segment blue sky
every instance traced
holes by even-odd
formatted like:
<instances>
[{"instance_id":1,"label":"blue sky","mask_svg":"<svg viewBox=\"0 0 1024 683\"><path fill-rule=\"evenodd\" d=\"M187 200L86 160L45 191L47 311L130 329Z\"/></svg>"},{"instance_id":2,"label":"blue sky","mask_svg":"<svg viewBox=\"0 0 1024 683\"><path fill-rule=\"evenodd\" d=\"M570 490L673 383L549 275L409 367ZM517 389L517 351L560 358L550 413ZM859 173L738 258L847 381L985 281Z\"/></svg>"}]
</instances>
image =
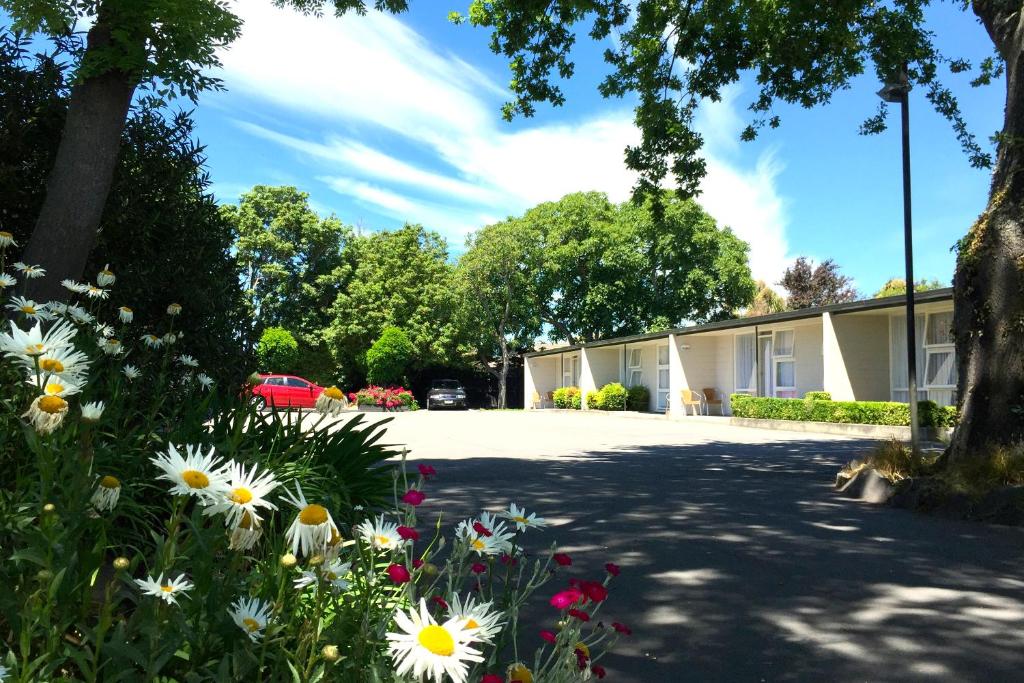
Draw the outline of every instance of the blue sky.
<instances>
[{"instance_id":1,"label":"blue sky","mask_svg":"<svg viewBox=\"0 0 1024 683\"><path fill-rule=\"evenodd\" d=\"M562 108L540 107L536 117L505 124L499 116L508 77L506 63L487 49L487 32L446 22L448 6L433 0L413 1L411 12L397 17L371 12L364 17L308 17L272 7L270 1L246 0L235 5L246 22L241 39L223 53L225 92L204 94L196 111L197 132L207 151L215 192L221 201L232 201L254 184L294 184L309 193L316 209L368 230L392 228L410 220L443 233L457 254L469 230L573 191L601 190L618 202L627 199L633 180L622 164L622 149L637 137L629 100L603 100L594 88L607 71L599 53L607 46L581 43L575 79L566 85L568 103ZM738 141L754 91L741 84L700 115L710 170L700 199L706 210L751 244L751 264L756 276L775 283L787 263L799 255L835 259L867 295L903 269L899 129L868 138L857 134L858 124L876 109L878 83L866 75L824 109L782 108L783 126L751 144ZM955 262L950 249L985 205L989 173L969 168L946 121L930 110L920 91L911 100L916 273L949 282ZM972 17L940 2L928 17L943 49L977 61L991 52L986 35ZM951 78L973 130L984 139L1001 126L1002 85L974 91L961 76Z\"/></svg>"}]
</instances>

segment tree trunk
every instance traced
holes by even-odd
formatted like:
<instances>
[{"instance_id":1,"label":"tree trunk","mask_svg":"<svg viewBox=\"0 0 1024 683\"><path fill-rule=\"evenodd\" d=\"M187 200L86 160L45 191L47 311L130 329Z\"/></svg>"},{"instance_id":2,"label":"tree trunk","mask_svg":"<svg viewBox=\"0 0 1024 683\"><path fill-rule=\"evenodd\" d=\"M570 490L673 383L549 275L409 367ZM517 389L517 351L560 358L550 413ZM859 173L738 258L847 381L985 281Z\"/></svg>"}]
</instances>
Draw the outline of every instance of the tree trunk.
<instances>
[{"instance_id":1,"label":"tree trunk","mask_svg":"<svg viewBox=\"0 0 1024 683\"><path fill-rule=\"evenodd\" d=\"M54 166L47 181L46 195L36 224L23 256L24 262L42 265L47 271L47 277L29 281L29 295L41 300L62 298L66 292L59 283L66 278L77 279L81 277L94 242L116 168L122 133L137 81L131 74L117 70L109 70L98 75L86 77L73 86L64 127ZM83 63L89 63L90 52L106 45L110 39L110 27L98 22L90 29Z\"/></svg>"},{"instance_id":2,"label":"tree trunk","mask_svg":"<svg viewBox=\"0 0 1024 683\"><path fill-rule=\"evenodd\" d=\"M1007 94L1004 125L1000 138L988 205L961 243L954 282L954 325L959 371L958 395L961 417L948 452L950 462L990 456L992 447L1020 443L1024 436L1024 13L1018 4L999 0L975 0L973 7L1006 63Z\"/></svg>"},{"instance_id":3,"label":"tree trunk","mask_svg":"<svg viewBox=\"0 0 1024 683\"><path fill-rule=\"evenodd\" d=\"M498 408L503 409L507 408L507 385L508 363L508 355L507 344L503 340L501 344L501 363L499 381Z\"/></svg>"}]
</instances>

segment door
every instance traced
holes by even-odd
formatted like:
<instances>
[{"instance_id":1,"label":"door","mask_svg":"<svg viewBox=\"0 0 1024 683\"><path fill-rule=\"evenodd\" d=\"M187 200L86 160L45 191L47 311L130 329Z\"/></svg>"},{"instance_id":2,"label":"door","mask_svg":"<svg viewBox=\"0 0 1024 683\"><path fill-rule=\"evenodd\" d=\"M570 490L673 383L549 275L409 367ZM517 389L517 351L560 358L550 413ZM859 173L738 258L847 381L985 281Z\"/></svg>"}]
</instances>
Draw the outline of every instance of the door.
<instances>
[{"instance_id":1,"label":"door","mask_svg":"<svg viewBox=\"0 0 1024 683\"><path fill-rule=\"evenodd\" d=\"M758 379L758 396L769 397L774 395L772 340L771 332L766 334L762 333L759 337L758 344L758 362L759 366Z\"/></svg>"},{"instance_id":2,"label":"door","mask_svg":"<svg viewBox=\"0 0 1024 683\"><path fill-rule=\"evenodd\" d=\"M664 412L668 410L670 387L669 348L667 344L657 346L657 410Z\"/></svg>"},{"instance_id":3,"label":"door","mask_svg":"<svg viewBox=\"0 0 1024 683\"><path fill-rule=\"evenodd\" d=\"M304 380L297 378L291 377L286 379L286 384L288 391L288 397L289 405L293 407L304 407L309 408L313 407L315 401L312 392L312 385Z\"/></svg>"}]
</instances>

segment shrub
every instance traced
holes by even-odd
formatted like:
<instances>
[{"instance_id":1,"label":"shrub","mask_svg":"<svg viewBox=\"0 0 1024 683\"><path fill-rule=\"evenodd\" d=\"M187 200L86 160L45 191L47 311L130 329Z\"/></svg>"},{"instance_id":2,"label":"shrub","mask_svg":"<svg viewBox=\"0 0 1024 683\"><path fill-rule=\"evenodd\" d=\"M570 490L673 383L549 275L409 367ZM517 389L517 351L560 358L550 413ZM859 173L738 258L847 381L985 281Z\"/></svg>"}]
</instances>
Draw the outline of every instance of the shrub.
<instances>
[{"instance_id":1,"label":"shrub","mask_svg":"<svg viewBox=\"0 0 1024 683\"><path fill-rule=\"evenodd\" d=\"M625 387L619 383L610 383L603 386L598 393L597 405L600 410L616 410L620 411L625 409L627 403L628 393Z\"/></svg>"},{"instance_id":2,"label":"shrub","mask_svg":"<svg viewBox=\"0 0 1024 683\"><path fill-rule=\"evenodd\" d=\"M379 338L366 353L367 379L371 384L382 385L392 385L406 382L405 374L408 367L415 355L415 348L404 331L397 327L389 327L384 329Z\"/></svg>"},{"instance_id":3,"label":"shrub","mask_svg":"<svg viewBox=\"0 0 1024 683\"><path fill-rule=\"evenodd\" d=\"M599 396L600 398L600 392L589 392L586 397L586 403L588 408L592 410L600 409Z\"/></svg>"},{"instance_id":4,"label":"shrub","mask_svg":"<svg viewBox=\"0 0 1024 683\"><path fill-rule=\"evenodd\" d=\"M909 405L904 403L868 401L829 401L756 397L733 393L730 399L733 415L737 417L783 420L903 426L910 424ZM919 406L919 418L921 426L930 427L938 426L937 420L944 419L949 414L930 401L920 401Z\"/></svg>"},{"instance_id":5,"label":"shrub","mask_svg":"<svg viewBox=\"0 0 1024 683\"><path fill-rule=\"evenodd\" d=\"M562 387L554 391L553 398L554 404L556 408L567 409L580 409L581 405L581 400L580 389L577 387Z\"/></svg>"},{"instance_id":6,"label":"shrub","mask_svg":"<svg viewBox=\"0 0 1024 683\"><path fill-rule=\"evenodd\" d=\"M293 373L299 358L298 342L290 332L280 327L270 327L265 329L256 348L256 354L259 371L270 373Z\"/></svg>"},{"instance_id":7,"label":"shrub","mask_svg":"<svg viewBox=\"0 0 1024 683\"><path fill-rule=\"evenodd\" d=\"M804 399L807 400L811 400L830 401L832 397L831 396L830 392L822 391L810 391L805 394Z\"/></svg>"},{"instance_id":8,"label":"shrub","mask_svg":"<svg viewBox=\"0 0 1024 683\"><path fill-rule=\"evenodd\" d=\"M629 388L627 392L627 409L633 411L645 411L649 409L650 393L646 386L638 385Z\"/></svg>"},{"instance_id":9,"label":"shrub","mask_svg":"<svg viewBox=\"0 0 1024 683\"><path fill-rule=\"evenodd\" d=\"M371 385L350 396L351 400L355 402L357 406L361 405L366 406L371 405L390 410L405 408L415 410L419 408L411 391L402 387L391 387L387 388Z\"/></svg>"},{"instance_id":10,"label":"shrub","mask_svg":"<svg viewBox=\"0 0 1024 683\"><path fill-rule=\"evenodd\" d=\"M843 468L840 476L847 479L851 478L864 468L873 468L881 475L893 483L922 474L932 467L939 455L932 453L914 455L910 448L897 439L891 439L875 447L862 458L852 461Z\"/></svg>"}]
</instances>

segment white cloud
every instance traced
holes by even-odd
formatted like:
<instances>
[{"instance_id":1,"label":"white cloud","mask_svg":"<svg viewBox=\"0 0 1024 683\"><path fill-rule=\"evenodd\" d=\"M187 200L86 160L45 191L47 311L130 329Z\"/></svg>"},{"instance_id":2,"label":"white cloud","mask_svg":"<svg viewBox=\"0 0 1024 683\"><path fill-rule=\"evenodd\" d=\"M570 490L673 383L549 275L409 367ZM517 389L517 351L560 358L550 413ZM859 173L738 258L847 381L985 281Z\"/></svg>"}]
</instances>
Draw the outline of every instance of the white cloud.
<instances>
[{"instance_id":1,"label":"white cloud","mask_svg":"<svg viewBox=\"0 0 1024 683\"><path fill-rule=\"evenodd\" d=\"M581 117L568 110L560 123L506 125L500 120L499 106L509 94L482 71L453 55L442 52L393 16L373 11L364 16L308 17L263 3L246 3L235 8L245 20L242 36L223 56L228 90L289 110L311 124L308 131L286 133L249 122L235 110L236 123L246 132L296 152L317 169L313 174L333 190L382 215L424 224L447 234L457 248L465 234L481 225L575 191L605 191L614 202L627 199L636 177L624 166L624 148L640 139L629 109L612 104ZM718 220L751 244L751 264L755 277L776 282L787 259L785 204L777 193L775 180L782 168L773 153L765 153L752 168L742 162L737 138L742 122L735 105L739 89L728 89L720 102L705 107L697 124L705 137L708 173L699 202Z\"/></svg>"}]
</instances>

